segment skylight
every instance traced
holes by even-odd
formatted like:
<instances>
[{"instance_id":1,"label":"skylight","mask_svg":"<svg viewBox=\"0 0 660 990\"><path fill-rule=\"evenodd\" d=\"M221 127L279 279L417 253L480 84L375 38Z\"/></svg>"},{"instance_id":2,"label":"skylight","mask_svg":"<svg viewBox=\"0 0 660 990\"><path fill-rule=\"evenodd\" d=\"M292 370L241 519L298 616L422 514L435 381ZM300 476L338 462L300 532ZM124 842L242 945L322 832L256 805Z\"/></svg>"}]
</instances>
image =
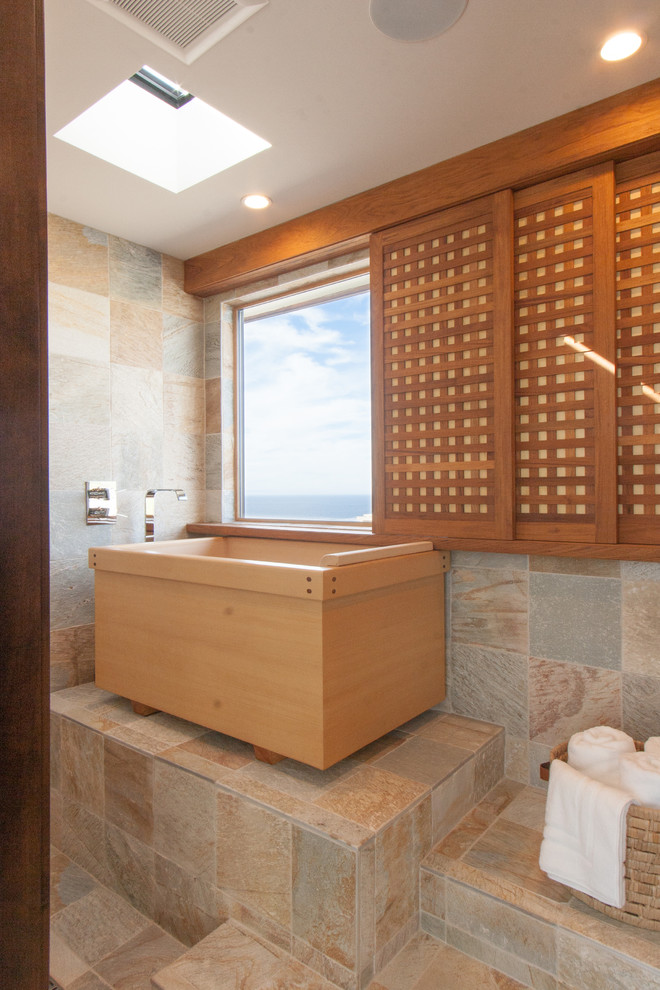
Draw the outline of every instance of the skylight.
<instances>
[{"instance_id":1,"label":"skylight","mask_svg":"<svg viewBox=\"0 0 660 990\"><path fill-rule=\"evenodd\" d=\"M270 147L268 142L145 65L130 79L122 83L55 134L61 140L174 193L178 193Z\"/></svg>"}]
</instances>

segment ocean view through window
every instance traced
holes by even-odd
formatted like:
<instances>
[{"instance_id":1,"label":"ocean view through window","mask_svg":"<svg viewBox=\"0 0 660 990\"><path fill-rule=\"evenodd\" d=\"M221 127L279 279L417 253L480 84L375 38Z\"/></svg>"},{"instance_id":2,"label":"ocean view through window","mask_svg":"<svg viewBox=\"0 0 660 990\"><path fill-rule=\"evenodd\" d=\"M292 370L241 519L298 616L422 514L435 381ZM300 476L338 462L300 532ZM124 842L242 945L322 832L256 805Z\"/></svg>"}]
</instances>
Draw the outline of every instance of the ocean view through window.
<instances>
[{"instance_id":1,"label":"ocean view through window","mask_svg":"<svg viewBox=\"0 0 660 990\"><path fill-rule=\"evenodd\" d=\"M367 525L371 522L371 430L369 297L367 276L361 275L269 303L248 306L238 311L238 444L237 461L239 484L238 517L245 520L290 521Z\"/></svg>"}]
</instances>

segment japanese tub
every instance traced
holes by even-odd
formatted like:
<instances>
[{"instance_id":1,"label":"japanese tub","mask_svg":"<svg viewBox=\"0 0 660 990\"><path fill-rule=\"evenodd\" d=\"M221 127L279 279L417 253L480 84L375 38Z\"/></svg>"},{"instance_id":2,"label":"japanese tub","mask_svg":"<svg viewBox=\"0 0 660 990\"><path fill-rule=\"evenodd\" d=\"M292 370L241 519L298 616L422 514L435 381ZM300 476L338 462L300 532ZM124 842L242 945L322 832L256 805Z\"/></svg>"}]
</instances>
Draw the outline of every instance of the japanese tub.
<instances>
[{"instance_id":1,"label":"japanese tub","mask_svg":"<svg viewBox=\"0 0 660 990\"><path fill-rule=\"evenodd\" d=\"M445 692L444 645L444 577L448 555L433 550L431 542L381 547L245 537L210 537L90 549L89 564L95 571L96 633L96 684L131 700L138 711L160 710L254 744L257 754L271 762L286 756L319 768L328 767L442 700Z\"/></svg>"}]
</instances>

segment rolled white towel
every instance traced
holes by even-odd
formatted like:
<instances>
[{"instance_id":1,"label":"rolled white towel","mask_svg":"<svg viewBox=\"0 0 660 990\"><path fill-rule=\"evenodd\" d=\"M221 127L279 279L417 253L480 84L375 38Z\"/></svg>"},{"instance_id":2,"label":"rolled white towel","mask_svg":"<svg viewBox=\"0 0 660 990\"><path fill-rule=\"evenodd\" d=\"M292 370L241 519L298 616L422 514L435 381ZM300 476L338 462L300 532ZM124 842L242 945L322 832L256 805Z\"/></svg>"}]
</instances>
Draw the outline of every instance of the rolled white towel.
<instances>
[{"instance_id":1,"label":"rolled white towel","mask_svg":"<svg viewBox=\"0 0 660 990\"><path fill-rule=\"evenodd\" d=\"M568 764L594 779L613 786L618 786L619 778L619 760L624 753L635 753L635 744L632 737L620 730L607 726L597 726L571 736L568 746Z\"/></svg>"},{"instance_id":2,"label":"rolled white towel","mask_svg":"<svg viewBox=\"0 0 660 990\"><path fill-rule=\"evenodd\" d=\"M651 737L644 743L644 751L650 753L654 756L660 757L660 737Z\"/></svg>"},{"instance_id":3,"label":"rolled white towel","mask_svg":"<svg viewBox=\"0 0 660 990\"><path fill-rule=\"evenodd\" d=\"M620 761L620 780L621 788L632 795L636 803L655 808L660 808L660 757L645 751L622 755Z\"/></svg>"}]
</instances>

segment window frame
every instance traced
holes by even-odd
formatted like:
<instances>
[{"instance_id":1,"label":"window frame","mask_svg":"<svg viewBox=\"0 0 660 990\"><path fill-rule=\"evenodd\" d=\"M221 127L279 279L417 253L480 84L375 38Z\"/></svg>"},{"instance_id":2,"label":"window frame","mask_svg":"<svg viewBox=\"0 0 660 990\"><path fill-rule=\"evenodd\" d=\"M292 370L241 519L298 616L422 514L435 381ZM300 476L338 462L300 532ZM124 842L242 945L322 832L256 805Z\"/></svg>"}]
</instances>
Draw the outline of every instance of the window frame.
<instances>
[{"instance_id":1,"label":"window frame","mask_svg":"<svg viewBox=\"0 0 660 990\"><path fill-rule=\"evenodd\" d=\"M322 300L332 297L332 287L349 280L353 280L354 286L336 294L337 298L354 294L370 286L370 261L368 248L321 264L300 269L265 282L256 283L215 298L219 304L220 332L220 412L221 432L220 445L221 501L215 511L221 524L233 527L316 532L351 533L357 536L373 533L372 522L353 522L349 520L308 520L244 517L242 507L241 427L242 423L240 378L241 370L241 314L244 309L262 307L264 312L282 313L297 307L296 299L313 302L315 298ZM218 401L217 391L212 401Z\"/></svg>"}]
</instances>

